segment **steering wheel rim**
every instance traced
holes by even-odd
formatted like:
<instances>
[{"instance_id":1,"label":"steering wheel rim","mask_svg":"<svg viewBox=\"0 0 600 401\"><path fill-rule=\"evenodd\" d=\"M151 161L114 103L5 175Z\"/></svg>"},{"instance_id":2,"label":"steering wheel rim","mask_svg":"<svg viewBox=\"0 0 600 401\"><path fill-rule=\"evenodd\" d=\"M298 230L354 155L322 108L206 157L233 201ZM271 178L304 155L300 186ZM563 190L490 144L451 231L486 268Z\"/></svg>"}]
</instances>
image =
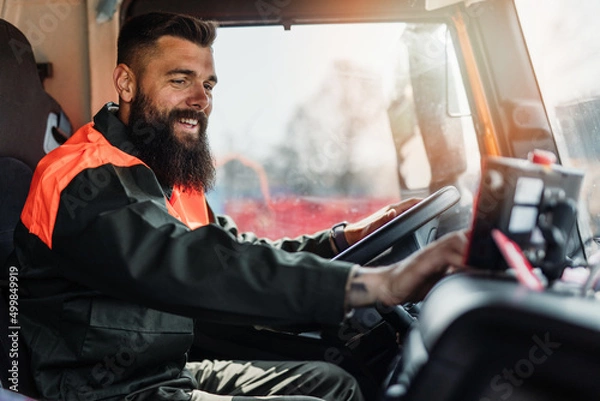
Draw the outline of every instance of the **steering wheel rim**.
<instances>
[{"instance_id":1,"label":"steering wheel rim","mask_svg":"<svg viewBox=\"0 0 600 401\"><path fill-rule=\"evenodd\" d=\"M380 254L394 244L399 242L430 221L434 219L453 206L460 200L460 194L457 188L453 186L447 186L440 189L423 200L348 248L331 259L346 261L359 264L365 264Z\"/></svg>"}]
</instances>

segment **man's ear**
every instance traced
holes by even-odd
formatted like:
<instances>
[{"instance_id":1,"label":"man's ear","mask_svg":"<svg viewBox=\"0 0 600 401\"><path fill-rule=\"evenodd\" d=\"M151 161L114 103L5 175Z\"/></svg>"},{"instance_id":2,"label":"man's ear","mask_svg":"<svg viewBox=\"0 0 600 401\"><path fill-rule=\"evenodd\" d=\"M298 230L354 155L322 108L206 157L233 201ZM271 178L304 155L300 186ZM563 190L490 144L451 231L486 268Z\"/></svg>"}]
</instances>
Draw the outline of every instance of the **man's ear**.
<instances>
[{"instance_id":1,"label":"man's ear","mask_svg":"<svg viewBox=\"0 0 600 401\"><path fill-rule=\"evenodd\" d=\"M122 64L118 64L113 73L113 82L118 93L120 99L120 103L130 103L133 99L133 97L136 91L136 86L135 77L131 69L125 64L121 63Z\"/></svg>"}]
</instances>

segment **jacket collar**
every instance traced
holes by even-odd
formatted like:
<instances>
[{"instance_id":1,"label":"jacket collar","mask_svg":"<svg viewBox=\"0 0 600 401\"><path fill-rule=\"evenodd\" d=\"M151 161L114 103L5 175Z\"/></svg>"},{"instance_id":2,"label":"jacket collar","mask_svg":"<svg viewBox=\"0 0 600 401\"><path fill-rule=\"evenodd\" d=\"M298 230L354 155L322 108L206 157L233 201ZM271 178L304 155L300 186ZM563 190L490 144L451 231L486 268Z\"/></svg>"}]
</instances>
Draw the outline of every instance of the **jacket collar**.
<instances>
[{"instance_id":1,"label":"jacket collar","mask_svg":"<svg viewBox=\"0 0 600 401\"><path fill-rule=\"evenodd\" d=\"M128 129L117 116L117 112L119 107L116 103L109 102L94 116L93 120L95 129L102 133L105 137L112 145L129 154L136 156L134 145L129 139L128 134Z\"/></svg>"},{"instance_id":2,"label":"jacket collar","mask_svg":"<svg viewBox=\"0 0 600 401\"><path fill-rule=\"evenodd\" d=\"M94 116L93 120L94 124L94 128L102 134L108 140L110 144L135 157L139 157L134 145L129 138L129 128L117 117L117 113L119 106L113 102L109 102ZM170 198L174 188L167 187L159 183L168 200Z\"/></svg>"}]
</instances>

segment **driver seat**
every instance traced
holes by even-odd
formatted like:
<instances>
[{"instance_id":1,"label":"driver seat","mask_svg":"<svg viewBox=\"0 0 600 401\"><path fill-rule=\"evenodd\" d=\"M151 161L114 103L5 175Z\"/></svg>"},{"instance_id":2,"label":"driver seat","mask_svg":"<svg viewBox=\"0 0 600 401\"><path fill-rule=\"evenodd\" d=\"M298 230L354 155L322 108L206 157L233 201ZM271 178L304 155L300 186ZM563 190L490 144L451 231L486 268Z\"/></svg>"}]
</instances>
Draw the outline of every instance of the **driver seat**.
<instances>
[{"instance_id":1,"label":"driver seat","mask_svg":"<svg viewBox=\"0 0 600 401\"><path fill-rule=\"evenodd\" d=\"M0 253L0 263L5 264L13 249L12 242L13 232L25 200L32 174L38 162L44 155L64 142L72 131L71 123L57 102L44 90L38 72L31 45L22 32L8 21L0 19L0 166L3 172L0 182Z\"/></svg>"},{"instance_id":2,"label":"driver seat","mask_svg":"<svg viewBox=\"0 0 600 401\"><path fill-rule=\"evenodd\" d=\"M11 379L10 369L15 361L11 350L14 344L9 337L9 326L17 326L9 320L9 305L8 294L10 290L8 267L16 265L13 249L13 234L28 192L33 170L44 155L64 142L72 131L71 123L59 105L43 88L30 43L19 29L7 21L0 19L0 169L2 173L0 178L0 265L5 268L0 269L0 387L18 389L20 393L35 397L37 393L29 367L29 356L23 343L19 343L18 362L18 386Z\"/></svg>"}]
</instances>

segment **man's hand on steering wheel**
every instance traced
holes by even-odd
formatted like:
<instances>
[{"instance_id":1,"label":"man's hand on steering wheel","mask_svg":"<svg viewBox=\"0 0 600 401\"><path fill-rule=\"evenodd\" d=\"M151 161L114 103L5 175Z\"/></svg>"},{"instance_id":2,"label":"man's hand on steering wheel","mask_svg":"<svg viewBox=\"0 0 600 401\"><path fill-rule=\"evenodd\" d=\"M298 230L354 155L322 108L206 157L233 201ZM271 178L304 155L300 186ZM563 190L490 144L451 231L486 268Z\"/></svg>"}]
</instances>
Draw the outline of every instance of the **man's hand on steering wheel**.
<instances>
[{"instance_id":1,"label":"man's hand on steering wheel","mask_svg":"<svg viewBox=\"0 0 600 401\"><path fill-rule=\"evenodd\" d=\"M411 198L385 207L363 219L355 223L348 224L344 229L344 234L348 245L352 245L393 219L394 218L412 207L421 201L423 199L417 198Z\"/></svg>"},{"instance_id":2,"label":"man's hand on steering wheel","mask_svg":"<svg viewBox=\"0 0 600 401\"><path fill-rule=\"evenodd\" d=\"M463 265L464 255L467 248L467 236L465 231L458 231L444 236L399 262L389 266L364 268L357 266L351 274L346 293L346 307L351 308L372 305L378 302L387 305L396 305L408 302L415 302L421 300L439 279L450 273L465 269Z\"/></svg>"}]
</instances>

